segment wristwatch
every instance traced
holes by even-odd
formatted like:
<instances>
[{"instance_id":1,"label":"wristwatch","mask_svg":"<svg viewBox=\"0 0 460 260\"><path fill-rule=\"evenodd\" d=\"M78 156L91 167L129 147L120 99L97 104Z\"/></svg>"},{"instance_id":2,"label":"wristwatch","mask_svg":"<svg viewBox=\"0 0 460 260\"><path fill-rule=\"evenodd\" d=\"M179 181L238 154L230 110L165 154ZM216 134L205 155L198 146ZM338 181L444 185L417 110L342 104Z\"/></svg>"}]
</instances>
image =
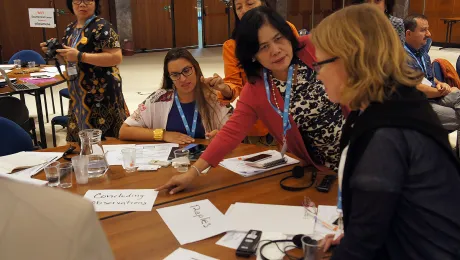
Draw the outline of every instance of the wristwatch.
<instances>
[{"instance_id":1,"label":"wristwatch","mask_svg":"<svg viewBox=\"0 0 460 260\"><path fill-rule=\"evenodd\" d=\"M155 129L154 131L153 129L154 136L154 140L157 141L162 141L164 136L165 129Z\"/></svg>"}]
</instances>

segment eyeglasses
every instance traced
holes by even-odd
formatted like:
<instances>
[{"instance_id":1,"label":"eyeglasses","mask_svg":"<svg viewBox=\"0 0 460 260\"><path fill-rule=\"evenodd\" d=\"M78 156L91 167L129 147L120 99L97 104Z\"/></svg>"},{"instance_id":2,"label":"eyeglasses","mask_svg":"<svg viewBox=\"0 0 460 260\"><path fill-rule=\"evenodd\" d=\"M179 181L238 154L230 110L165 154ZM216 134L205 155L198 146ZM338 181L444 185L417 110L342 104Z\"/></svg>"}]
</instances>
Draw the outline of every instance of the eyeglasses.
<instances>
[{"instance_id":1,"label":"eyeglasses","mask_svg":"<svg viewBox=\"0 0 460 260\"><path fill-rule=\"evenodd\" d=\"M189 67L185 67L180 73L171 73L169 76L172 81L176 81L180 79L183 74L186 77L190 76L193 72L193 66L187 66Z\"/></svg>"},{"instance_id":2,"label":"eyeglasses","mask_svg":"<svg viewBox=\"0 0 460 260\"><path fill-rule=\"evenodd\" d=\"M73 0L72 3L76 5L80 5L82 2L86 5L89 5L94 3L94 0Z\"/></svg>"},{"instance_id":3,"label":"eyeglasses","mask_svg":"<svg viewBox=\"0 0 460 260\"><path fill-rule=\"evenodd\" d=\"M327 64L335 62L335 61L340 58L338 57L334 57L323 61L317 62L313 62L312 67L313 65L313 69L317 72L319 72L322 66Z\"/></svg>"}]
</instances>

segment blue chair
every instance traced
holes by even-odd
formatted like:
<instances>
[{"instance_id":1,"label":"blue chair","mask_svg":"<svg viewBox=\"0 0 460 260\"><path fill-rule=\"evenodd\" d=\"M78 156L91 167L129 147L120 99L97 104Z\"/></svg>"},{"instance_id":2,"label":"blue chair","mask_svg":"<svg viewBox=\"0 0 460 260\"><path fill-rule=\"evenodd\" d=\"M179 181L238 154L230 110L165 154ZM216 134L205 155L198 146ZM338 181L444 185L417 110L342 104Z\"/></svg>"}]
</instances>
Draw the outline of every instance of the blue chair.
<instances>
[{"instance_id":1,"label":"blue chair","mask_svg":"<svg viewBox=\"0 0 460 260\"><path fill-rule=\"evenodd\" d=\"M434 61L432 65L433 65L433 69L434 75L436 79L442 82L444 82L444 75L441 68L440 64L438 62Z\"/></svg>"},{"instance_id":2,"label":"blue chair","mask_svg":"<svg viewBox=\"0 0 460 260\"><path fill-rule=\"evenodd\" d=\"M34 118L29 117L29 112L26 106L22 101L15 97L7 96L3 96L5 97L0 97L0 117L8 119L14 122L24 129L24 130L30 134L29 138L33 140L35 146L40 146L37 140ZM4 146L1 142L0 146Z\"/></svg>"},{"instance_id":3,"label":"blue chair","mask_svg":"<svg viewBox=\"0 0 460 260\"><path fill-rule=\"evenodd\" d=\"M10 64L14 64L14 60L19 59L20 59L23 64L27 64L27 62L31 61L35 61L36 65L42 65L46 64L46 62L44 58L37 52L32 50L23 50L14 54L10 59L8 63ZM49 122L48 111L46 94L43 92L45 104L45 107L47 122ZM53 114L55 114L55 107L54 100L53 89L54 88L50 87L51 96L52 98Z\"/></svg>"},{"instance_id":4,"label":"blue chair","mask_svg":"<svg viewBox=\"0 0 460 260\"><path fill-rule=\"evenodd\" d=\"M63 98L64 97L68 99L70 99L70 94L68 88L64 88L59 91L60 99L61 111L61 115L64 116L63 101L62 97Z\"/></svg>"},{"instance_id":5,"label":"blue chair","mask_svg":"<svg viewBox=\"0 0 460 260\"><path fill-rule=\"evenodd\" d=\"M459 76L460 78L460 56L459 56L456 63L456 69L457 73Z\"/></svg>"},{"instance_id":6,"label":"blue chair","mask_svg":"<svg viewBox=\"0 0 460 260\"><path fill-rule=\"evenodd\" d=\"M14 60L19 59L20 59L23 64L27 64L27 62L31 61L35 61L36 65L42 65L46 64L46 62L42 56L38 53L32 50L23 50L14 54L10 59L8 63L10 64L14 64Z\"/></svg>"},{"instance_id":7,"label":"blue chair","mask_svg":"<svg viewBox=\"0 0 460 260\"><path fill-rule=\"evenodd\" d=\"M14 122L6 118L0 117L0 143L3 145L0 145L0 156L4 156L24 151L30 151L34 150L32 141L30 137L27 132Z\"/></svg>"},{"instance_id":8,"label":"blue chair","mask_svg":"<svg viewBox=\"0 0 460 260\"><path fill-rule=\"evenodd\" d=\"M59 125L63 127L64 128L68 126L69 117L67 116L56 116L51 120L52 132L52 138L54 147L56 147L56 136L55 125Z\"/></svg>"}]
</instances>

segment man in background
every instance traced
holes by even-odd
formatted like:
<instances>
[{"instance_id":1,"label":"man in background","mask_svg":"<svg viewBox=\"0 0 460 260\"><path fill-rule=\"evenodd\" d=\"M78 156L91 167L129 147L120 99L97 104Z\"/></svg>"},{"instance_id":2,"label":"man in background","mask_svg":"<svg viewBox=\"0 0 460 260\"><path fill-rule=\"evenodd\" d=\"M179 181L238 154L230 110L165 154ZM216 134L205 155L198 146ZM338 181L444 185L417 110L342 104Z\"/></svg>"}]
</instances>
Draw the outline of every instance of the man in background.
<instances>
[{"instance_id":1,"label":"man in background","mask_svg":"<svg viewBox=\"0 0 460 260\"><path fill-rule=\"evenodd\" d=\"M437 114L444 128L451 131L460 129L460 93L459 89L450 86L446 83L442 82L435 78L431 63L431 59L425 48L423 48L431 36L429 29L429 24L426 16L422 15L410 15L404 19L404 23L406 36L405 50L412 59L411 65L425 74L425 77L421 84L417 85L417 89L426 94L434 110Z\"/></svg>"}]
</instances>

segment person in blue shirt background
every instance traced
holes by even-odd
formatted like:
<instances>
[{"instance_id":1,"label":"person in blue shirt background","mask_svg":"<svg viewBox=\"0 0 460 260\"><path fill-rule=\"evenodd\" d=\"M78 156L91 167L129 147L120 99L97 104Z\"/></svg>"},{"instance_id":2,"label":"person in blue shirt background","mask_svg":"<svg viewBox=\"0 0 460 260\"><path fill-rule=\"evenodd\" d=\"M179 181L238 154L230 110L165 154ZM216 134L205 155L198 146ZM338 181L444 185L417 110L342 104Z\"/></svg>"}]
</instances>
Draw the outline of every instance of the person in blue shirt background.
<instances>
[{"instance_id":1,"label":"person in blue shirt background","mask_svg":"<svg viewBox=\"0 0 460 260\"><path fill-rule=\"evenodd\" d=\"M431 34L429 30L429 24L426 16L422 15L410 15L404 19L404 23L406 32L406 38L405 49L411 60L411 66L421 71L425 74L425 78L421 84L417 85L417 89L425 94L428 98L434 110L438 116L444 128L451 131L460 129L460 92L458 88L449 86L449 85L436 79L433 73L430 57L426 50L423 46L426 45L428 39L431 38Z\"/></svg>"}]
</instances>

